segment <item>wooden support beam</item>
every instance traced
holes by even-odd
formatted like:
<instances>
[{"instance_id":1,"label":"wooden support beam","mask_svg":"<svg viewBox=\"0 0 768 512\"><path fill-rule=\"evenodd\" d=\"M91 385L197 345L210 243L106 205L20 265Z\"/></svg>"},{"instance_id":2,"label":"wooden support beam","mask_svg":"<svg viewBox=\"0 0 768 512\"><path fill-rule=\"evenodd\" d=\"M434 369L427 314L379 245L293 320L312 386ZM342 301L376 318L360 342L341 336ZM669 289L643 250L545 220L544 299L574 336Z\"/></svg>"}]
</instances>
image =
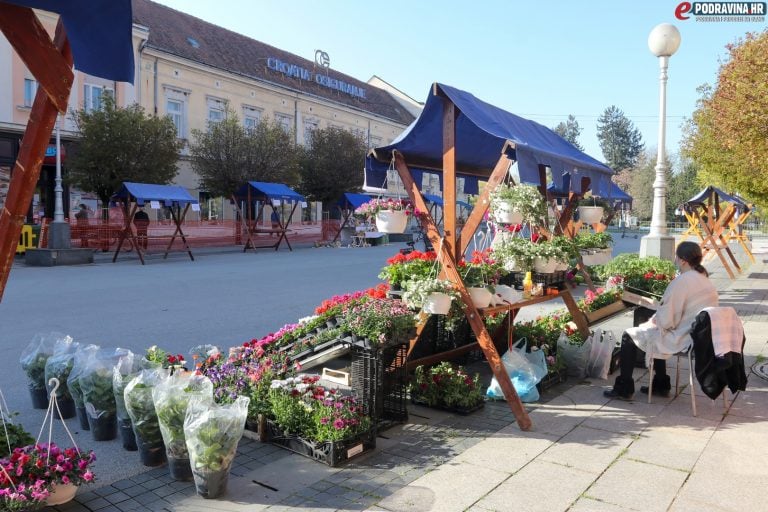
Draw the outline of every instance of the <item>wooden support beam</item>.
<instances>
[{"instance_id":1,"label":"wooden support beam","mask_svg":"<svg viewBox=\"0 0 768 512\"><path fill-rule=\"evenodd\" d=\"M45 29L31 8L18 6L0 1L0 28L8 41L35 78L48 98L60 113L66 113L70 92L73 82L72 60L71 55L62 59L62 54L69 51L69 43L65 43L65 51L52 41ZM61 30L65 42L67 37L63 33L63 25L60 19L56 29L57 33Z\"/></svg>"},{"instance_id":2,"label":"wooden support beam","mask_svg":"<svg viewBox=\"0 0 768 512\"><path fill-rule=\"evenodd\" d=\"M51 101L44 87L37 90L27 126L13 170L4 207L0 213L0 301L3 295L24 221L38 180L45 152L50 140L51 134L59 112L56 104ZM59 59L71 68L72 58L61 18L56 28L54 44L59 53ZM32 22L27 17L20 20L15 16L11 21L8 16L10 4L0 3L0 19L5 33L7 22L25 23L14 27L18 31L35 31L36 27L28 25ZM47 73L43 78L48 81L53 80ZM30 47L27 51L33 51Z\"/></svg>"},{"instance_id":3,"label":"wooden support beam","mask_svg":"<svg viewBox=\"0 0 768 512\"><path fill-rule=\"evenodd\" d=\"M459 250L458 240L456 236L456 188L455 184L456 168L456 120L459 113L452 101L447 98L442 98L443 106L442 132L443 142L443 230L445 238L445 243L451 247L453 253L459 259L463 256L463 252ZM447 182L452 179L452 184Z\"/></svg>"}]
</instances>

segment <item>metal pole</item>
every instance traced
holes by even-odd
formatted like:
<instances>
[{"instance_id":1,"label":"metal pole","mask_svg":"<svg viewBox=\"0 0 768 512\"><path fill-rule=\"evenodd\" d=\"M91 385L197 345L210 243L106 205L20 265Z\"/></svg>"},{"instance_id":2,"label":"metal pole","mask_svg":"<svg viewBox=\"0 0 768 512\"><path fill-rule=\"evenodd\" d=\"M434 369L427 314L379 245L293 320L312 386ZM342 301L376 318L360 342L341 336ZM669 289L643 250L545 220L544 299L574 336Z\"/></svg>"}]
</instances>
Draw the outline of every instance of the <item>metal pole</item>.
<instances>
[{"instance_id":1,"label":"metal pole","mask_svg":"<svg viewBox=\"0 0 768 512\"><path fill-rule=\"evenodd\" d=\"M61 116L57 116L56 131L56 160L55 193L55 201L54 222L64 222L63 200L62 193L63 195L61 165L61 152L60 129L62 118Z\"/></svg>"},{"instance_id":2,"label":"metal pole","mask_svg":"<svg viewBox=\"0 0 768 512\"><path fill-rule=\"evenodd\" d=\"M650 235L655 236L662 236L667 234L666 219L666 175L667 171L665 146L666 132L666 87L668 79L668 73L667 75L669 57L662 55L659 59L660 68L659 89L660 100L659 109L659 118L657 160L655 168L655 180L653 184L654 192L652 215L652 220L650 228Z\"/></svg>"}]
</instances>

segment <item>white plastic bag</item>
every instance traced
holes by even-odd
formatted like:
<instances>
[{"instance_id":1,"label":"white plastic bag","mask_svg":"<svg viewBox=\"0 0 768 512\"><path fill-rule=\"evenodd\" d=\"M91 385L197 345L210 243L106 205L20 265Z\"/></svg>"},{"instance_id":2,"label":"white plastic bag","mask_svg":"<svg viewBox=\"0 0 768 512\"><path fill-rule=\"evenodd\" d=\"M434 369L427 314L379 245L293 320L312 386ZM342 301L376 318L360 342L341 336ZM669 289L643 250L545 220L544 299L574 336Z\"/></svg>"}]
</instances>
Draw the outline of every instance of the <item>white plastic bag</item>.
<instances>
[{"instance_id":1,"label":"white plastic bag","mask_svg":"<svg viewBox=\"0 0 768 512\"><path fill-rule=\"evenodd\" d=\"M603 331L598 337L599 329L594 333L591 345L590 354L586 370L587 376L592 378L607 379L614 347L616 346L615 339L611 331Z\"/></svg>"},{"instance_id":2,"label":"white plastic bag","mask_svg":"<svg viewBox=\"0 0 768 512\"><path fill-rule=\"evenodd\" d=\"M592 340L592 336L588 337L583 344L579 345L572 344L565 333L562 332L557 342L557 352L561 359L567 367L567 372L568 376L579 378L584 378L587 374L587 364L591 350Z\"/></svg>"}]
</instances>

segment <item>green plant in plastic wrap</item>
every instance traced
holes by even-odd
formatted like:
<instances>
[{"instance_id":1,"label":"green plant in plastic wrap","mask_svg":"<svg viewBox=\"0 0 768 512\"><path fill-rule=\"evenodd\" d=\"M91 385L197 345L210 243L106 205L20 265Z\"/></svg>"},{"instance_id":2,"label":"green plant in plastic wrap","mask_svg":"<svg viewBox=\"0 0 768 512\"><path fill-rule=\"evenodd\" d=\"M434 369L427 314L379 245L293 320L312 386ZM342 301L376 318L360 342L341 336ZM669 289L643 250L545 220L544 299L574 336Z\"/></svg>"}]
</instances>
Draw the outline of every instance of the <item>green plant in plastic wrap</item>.
<instances>
[{"instance_id":1,"label":"green plant in plastic wrap","mask_svg":"<svg viewBox=\"0 0 768 512\"><path fill-rule=\"evenodd\" d=\"M67 387L71 396L75 403L76 407L82 408L84 405L83 396L79 380L88 358L95 354L99 347L95 345L80 346L74 355L72 368L67 379Z\"/></svg>"},{"instance_id":2,"label":"green plant in plastic wrap","mask_svg":"<svg viewBox=\"0 0 768 512\"><path fill-rule=\"evenodd\" d=\"M156 465L162 462L163 448L163 441L152 395L154 387L162 381L165 376L162 369L142 370L129 382L125 389L124 394L126 409L131 419L137 443L143 463L147 465Z\"/></svg>"},{"instance_id":3,"label":"green plant in plastic wrap","mask_svg":"<svg viewBox=\"0 0 768 512\"><path fill-rule=\"evenodd\" d=\"M22 368L27 375L30 389L41 390L46 389L45 376L45 366L48 359L54 352L56 344L59 340L72 340L70 337L60 333L52 332L45 334L36 334L27 346L22 353L20 360Z\"/></svg>"},{"instance_id":4,"label":"green plant in plastic wrap","mask_svg":"<svg viewBox=\"0 0 768 512\"><path fill-rule=\"evenodd\" d=\"M250 398L240 396L234 403L225 405L211 405L202 401L196 397L191 400L185 417L184 430L193 474L198 494L205 498L216 498L225 491L231 464L235 456L237 445L243 434Z\"/></svg>"},{"instance_id":5,"label":"green plant in plastic wrap","mask_svg":"<svg viewBox=\"0 0 768 512\"><path fill-rule=\"evenodd\" d=\"M213 384L207 377L186 373L178 373L163 381L154 388L152 392L160 428L166 448L167 457L178 459L188 459L189 457L184 430L184 423L189 403L193 397L199 399L200 404L213 404Z\"/></svg>"}]
</instances>

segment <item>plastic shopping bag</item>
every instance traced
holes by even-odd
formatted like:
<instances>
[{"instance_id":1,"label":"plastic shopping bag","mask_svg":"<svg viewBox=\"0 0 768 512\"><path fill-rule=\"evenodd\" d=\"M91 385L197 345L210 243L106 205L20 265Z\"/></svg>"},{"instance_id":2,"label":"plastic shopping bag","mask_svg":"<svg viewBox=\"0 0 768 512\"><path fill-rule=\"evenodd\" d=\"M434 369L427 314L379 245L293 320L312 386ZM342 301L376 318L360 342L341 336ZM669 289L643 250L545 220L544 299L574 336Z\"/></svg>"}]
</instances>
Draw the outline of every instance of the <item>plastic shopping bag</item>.
<instances>
[{"instance_id":1,"label":"plastic shopping bag","mask_svg":"<svg viewBox=\"0 0 768 512\"><path fill-rule=\"evenodd\" d=\"M607 379L613 350L616 345L615 339L611 331L604 331L598 336L599 330L595 330L591 345L590 354L586 370L588 377L594 378Z\"/></svg>"},{"instance_id":2,"label":"plastic shopping bag","mask_svg":"<svg viewBox=\"0 0 768 512\"><path fill-rule=\"evenodd\" d=\"M561 333L557 343L557 352L561 359L567 367L567 372L568 376L579 378L584 378L587 374L587 365L591 349L592 341L592 336L588 337L581 345L572 344L566 333Z\"/></svg>"},{"instance_id":3,"label":"plastic shopping bag","mask_svg":"<svg viewBox=\"0 0 768 512\"><path fill-rule=\"evenodd\" d=\"M522 396L535 389L536 384L541 377L537 378L537 371L529 361L515 349L507 351L501 358L505 368L518 394ZM498 382L494 376L486 393L487 397L493 399L504 399L504 395Z\"/></svg>"}]
</instances>

